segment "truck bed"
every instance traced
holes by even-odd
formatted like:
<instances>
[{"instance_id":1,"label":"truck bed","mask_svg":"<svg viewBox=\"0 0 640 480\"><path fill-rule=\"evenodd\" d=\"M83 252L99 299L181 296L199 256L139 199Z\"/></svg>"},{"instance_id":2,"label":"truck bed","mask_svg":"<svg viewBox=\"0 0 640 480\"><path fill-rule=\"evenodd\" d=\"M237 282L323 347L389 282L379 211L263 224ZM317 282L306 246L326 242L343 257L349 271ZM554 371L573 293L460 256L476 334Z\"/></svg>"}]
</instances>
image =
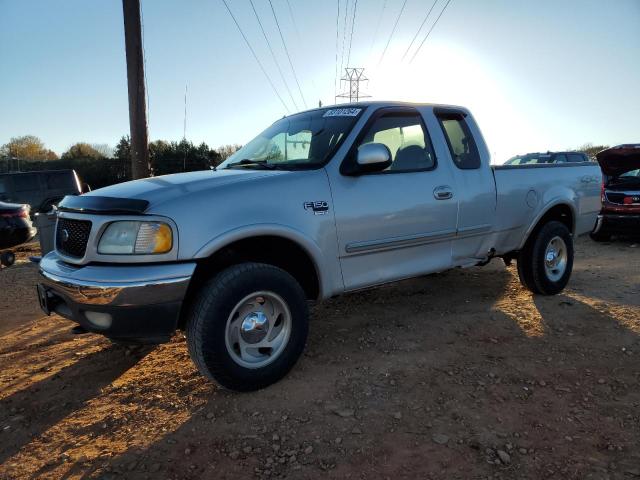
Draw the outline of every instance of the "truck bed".
<instances>
[{"instance_id":1,"label":"truck bed","mask_svg":"<svg viewBox=\"0 0 640 480\"><path fill-rule=\"evenodd\" d=\"M529 229L535 225L539 217L557 201L568 196L575 199L575 221L574 234L579 235L587 233L592 230L600 209L600 192L602 176L599 166L594 162L578 163L492 166L497 195L495 231L501 233L496 240L496 250L501 253L520 249Z\"/></svg>"}]
</instances>

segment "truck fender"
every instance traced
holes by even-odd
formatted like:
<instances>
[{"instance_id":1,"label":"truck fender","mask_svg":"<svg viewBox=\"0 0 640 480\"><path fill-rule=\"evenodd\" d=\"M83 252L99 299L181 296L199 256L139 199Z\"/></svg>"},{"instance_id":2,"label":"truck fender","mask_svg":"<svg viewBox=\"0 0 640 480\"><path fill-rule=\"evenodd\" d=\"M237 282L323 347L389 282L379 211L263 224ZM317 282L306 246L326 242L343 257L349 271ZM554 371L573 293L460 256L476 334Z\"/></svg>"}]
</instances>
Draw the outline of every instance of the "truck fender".
<instances>
[{"instance_id":1,"label":"truck fender","mask_svg":"<svg viewBox=\"0 0 640 480\"><path fill-rule=\"evenodd\" d=\"M221 249L239 240L262 236L272 236L281 237L292 241L299 245L310 257L315 269L320 289L320 298L324 298L323 294L331 289L325 283L325 277L321 268L323 264L323 253L319 246L309 237L303 233L295 229L279 224L252 224L227 231L215 237L200 248L195 254L194 258L206 258L212 255Z\"/></svg>"},{"instance_id":2,"label":"truck fender","mask_svg":"<svg viewBox=\"0 0 640 480\"><path fill-rule=\"evenodd\" d=\"M523 248L530 236L541 220L549 211L555 207L560 206L567 207L571 211L572 219L572 225L570 229L573 234L575 230L577 215L574 202L565 196L556 196L546 202L544 207L540 211L534 218L527 229L518 248L519 250Z\"/></svg>"}]
</instances>

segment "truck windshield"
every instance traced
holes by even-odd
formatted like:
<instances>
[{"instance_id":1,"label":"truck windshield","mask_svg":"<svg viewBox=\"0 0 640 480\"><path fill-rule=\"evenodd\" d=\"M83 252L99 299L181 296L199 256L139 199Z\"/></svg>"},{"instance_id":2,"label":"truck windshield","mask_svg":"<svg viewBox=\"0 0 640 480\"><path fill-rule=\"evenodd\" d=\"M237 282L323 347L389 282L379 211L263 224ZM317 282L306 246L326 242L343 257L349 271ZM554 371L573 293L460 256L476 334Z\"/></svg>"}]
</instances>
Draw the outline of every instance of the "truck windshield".
<instances>
[{"instance_id":1,"label":"truck windshield","mask_svg":"<svg viewBox=\"0 0 640 480\"><path fill-rule=\"evenodd\" d=\"M315 168L323 165L345 138L364 108L325 108L289 116L277 121L255 138L245 145L221 164L219 168L263 168L296 169Z\"/></svg>"}]
</instances>

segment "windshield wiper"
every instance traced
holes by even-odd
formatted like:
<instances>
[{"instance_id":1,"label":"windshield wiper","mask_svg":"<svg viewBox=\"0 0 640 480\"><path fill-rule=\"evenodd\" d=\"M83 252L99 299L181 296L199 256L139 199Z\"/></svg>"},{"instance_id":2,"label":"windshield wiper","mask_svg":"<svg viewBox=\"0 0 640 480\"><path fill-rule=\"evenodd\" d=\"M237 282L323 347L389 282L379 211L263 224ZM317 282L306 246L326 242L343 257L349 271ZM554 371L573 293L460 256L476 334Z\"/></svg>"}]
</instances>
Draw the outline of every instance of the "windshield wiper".
<instances>
[{"instance_id":1,"label":"windshield wiper","mask_svg":"<svg viewBox=\"0 0 640 480\"><path fill-rule=\"evenodd\" d=\"M278 165L269 163L265 160L258 160L244 159L237 162L231 163L224 168L241 167L256 167L268 169L276 169Z\"/></svg>"}]
</instances>

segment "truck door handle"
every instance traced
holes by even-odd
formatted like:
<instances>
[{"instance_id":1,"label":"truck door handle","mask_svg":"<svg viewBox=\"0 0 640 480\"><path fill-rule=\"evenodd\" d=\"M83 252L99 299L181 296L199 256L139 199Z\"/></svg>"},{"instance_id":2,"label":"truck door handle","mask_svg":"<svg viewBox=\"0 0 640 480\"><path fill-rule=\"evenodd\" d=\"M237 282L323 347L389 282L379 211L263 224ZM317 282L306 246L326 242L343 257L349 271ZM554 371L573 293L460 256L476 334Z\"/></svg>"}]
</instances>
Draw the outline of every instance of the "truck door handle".
<instances>
[{"instance_id":1,"label":"truck door handle","mask_svg":"<svg viewBox=\"0 0 640 480\"><path fill-rule=\"evenodd\" d=\"M437 200L442 200L451 199L453 196L453 192L450 186L444 185L435 188L433 192L434 196Z\"/></svg>"}]
</instances>

